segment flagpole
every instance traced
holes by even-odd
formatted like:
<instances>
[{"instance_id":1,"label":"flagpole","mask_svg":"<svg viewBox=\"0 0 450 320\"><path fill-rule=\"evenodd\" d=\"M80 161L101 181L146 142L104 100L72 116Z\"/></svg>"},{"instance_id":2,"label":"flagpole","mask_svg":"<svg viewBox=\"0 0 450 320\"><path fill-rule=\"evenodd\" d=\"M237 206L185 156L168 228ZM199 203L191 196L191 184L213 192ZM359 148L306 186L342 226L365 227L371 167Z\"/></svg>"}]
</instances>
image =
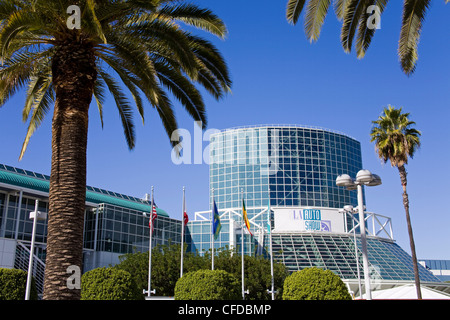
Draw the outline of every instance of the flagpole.
<instances>
[{"instance_id":1,"label":"flagpole","mask_svg":"<svg viewBox=\"0 0 450 320\"><path fill-rule=\"evenodd\" d=\"M241 273L242 293L242 299L245 300L245 292L244 273L244 229L245 225L244 216L244 207L242 207L242 223L241 246L241 256L242 261L241 264L241 268L242 272ZM241 193L242 205L244 204L243 201L243 190L241 187Z\"/></svg>"},{"instance_id":2,"label":"flagpole","mask_svg":"<svg viewBox=\"0 0 450 320\"><path fill-rule=\"evenodd\" d=\"M268 226L269 235L270 247L270 252L271 272L271 292L272 300L275 300L274 293L275 295L274 284L274 275L273 256L272 238L271 219L271 213L270 204L270 200L269 198L268 211L268 222L267 220Z\"/></svg>"},{"instance_id":3,"label":"flagpole","mask_svg":"<svg viewBox=\"0 0 450 320\"><path fill-rule=\"evenodd\" d=\"M215 236L214 231L214 188L212 188L212 197L213 203L212 201L211 217L211 221L212 245L212 259L211 257L212 265L211 270L214 270L214 240Z\"/></svg>"},{"instance_id":4,"label":"flagpole","mask_svg":"<svg viewBox=\"0 0 450 320\"><path fill-rule=\"evenodd\" d=\"M152 185L151 190L151 201L150 218L149 229L150 234L149 241L149 267L148 274L149 272L148 279L148 289L147 296L150 297L151 293L151 270L152 250L152 240L153 226L154 228L153 222L154 224L153 217L154 195L154 188Z\"/></svg>"},{"instance_id":5,"label":"flagpole","mask_svg":"<svg viewBox=\"0 0 450 320\"><path fill-rule=\"evenodd\" d=\"M182 218L182 222L181 241L181 254L180 273L180 279L183 275L183 264L184 246L184 238L185 220L185 210L186 212L185 205L185 188L183 185L183 193Z\"/></svg>"}]
</instances>

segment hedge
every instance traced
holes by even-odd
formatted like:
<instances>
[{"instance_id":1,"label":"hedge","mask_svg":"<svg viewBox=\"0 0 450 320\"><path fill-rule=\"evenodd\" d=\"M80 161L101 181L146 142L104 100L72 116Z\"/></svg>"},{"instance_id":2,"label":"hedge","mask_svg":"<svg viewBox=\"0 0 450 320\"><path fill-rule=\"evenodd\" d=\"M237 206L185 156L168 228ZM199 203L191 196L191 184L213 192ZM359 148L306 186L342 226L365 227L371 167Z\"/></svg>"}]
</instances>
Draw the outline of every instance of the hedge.
<instances>
[{"instance_id":1,"label":"hedge","mask_svg":"<svg viewBox=\"0 0 450 320\"><path fill-rule=\"evenodd\" d=\"M0 300L24 300L25 298L26 287L27 277L28 272L18 269L14 269L0 268ZM31 286L30 299L37 300L38 296L34 280L33 278Z\"/></svg>"},{"instance_id":2,"label":"hedge","mask_svg":"<svg viewBox=\"0 0 450 320\"><path fill-rule=\"evenodd\" d=\"M131 276L128 272L114 268L108 268L104 267L102 268L97 268L84 273L81 278L81 300L141 300L144 298L141 290L139 290Z\"/></svg>"},{"instance_id":3,"label":"hedge","mask_svg":"<svg viewBox=\"0 0 450 320\"><path fill-rule=\"evenodd\" d=\"M183 275L183 277L178 280L175 287L175 300L235 300L241 298L240 283L235 276L223 270L200 270L193 272L189 272Z\"/></svg>"},{"instance_id":4,"label":"hedge","mask_svg":"<svg viewBox=\"0 0 450 320\"><path fill-rule=\"evenodd\" d=\"M351 296L348 291L347 287L339 277L329 270L325 270L313 267L314 268L307 268L293 273L285 279L283 293L283 300L351 300Z\"/></svg>"}]
</instances>

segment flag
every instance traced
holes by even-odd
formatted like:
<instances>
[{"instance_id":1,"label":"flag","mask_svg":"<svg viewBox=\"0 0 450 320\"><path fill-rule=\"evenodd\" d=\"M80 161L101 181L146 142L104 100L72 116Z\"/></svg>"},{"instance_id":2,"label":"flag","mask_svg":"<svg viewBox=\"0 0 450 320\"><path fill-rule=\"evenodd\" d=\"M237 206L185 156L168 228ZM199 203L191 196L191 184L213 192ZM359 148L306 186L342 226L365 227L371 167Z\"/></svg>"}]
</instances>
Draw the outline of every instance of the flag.
<instances>
[{"instance_id":1,"label":"flag","mask_svg":"<svg viewBox=\"0 0 450 320\"><path fill-rule=\"evenodd\" d=\"M270 202L270 198L268 202L268 206L267 213L268 211L267 220L267 231L269 235L271 232L271 215Z\"/></svg>"},{"instance_id":2,"label":"flag","mask_svg":"<svg viewBox=\"0 0 450 320\"><path fill-rule=\"evenodd\" d=\"M214 234L214 239L217 239L221 229L221 226L220 219L215 201L214 199L213 201L213 215L212 232L213 236Z\"/></svg>"},{"instance_id":3,"label":"flag","mask_svg":"<svg viewBox=\"0 0 450 320\"><path fill-rule=\"evenodd\" d=\"M185 197L185 189L183 186L183 226L186 226L188 222L189 221L188 216L186 212Z\"/></svg>"},{"instance_id":4,"label":"flag","mask_svg":"<svg viewBox=\"0 0 450 320\"><path fill-rule=\"evenodd\" d=\"M250 234L251 235L253 236L250 230L250 224L247 216L247 212L245 207L245 203L243 199L243 216L244 222Z\"/></svg>"},{"instance_id":5,"label":"flag","mask_svg":"<svg viewBox=\"0 0 450 320\"><path fill-rule=\"evenodd\" d=\"M186 212L187 211L184 211L183 216L184 227L185 226L186 226L189 220L188 216Z\"/></svg>"},{"instance_id":6,"label":"flag","mask_svg":"<svg viewBox=\"0 0 450 320\"><path fill-rule=\"evenodd\" d=\"M157 216L156 208L154 204L152 204L152 210L149 221L149 227L151 228L151 232L153 233L154 225L154 221L156 220Z\"/></svg>"}]
</instances>

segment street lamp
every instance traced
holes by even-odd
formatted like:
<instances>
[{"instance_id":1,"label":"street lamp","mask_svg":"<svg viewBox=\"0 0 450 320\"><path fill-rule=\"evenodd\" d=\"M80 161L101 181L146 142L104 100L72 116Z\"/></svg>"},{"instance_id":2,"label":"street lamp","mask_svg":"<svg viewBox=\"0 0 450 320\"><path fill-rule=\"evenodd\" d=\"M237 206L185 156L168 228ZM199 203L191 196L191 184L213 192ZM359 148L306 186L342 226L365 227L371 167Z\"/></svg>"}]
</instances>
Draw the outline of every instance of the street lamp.
<instances>
[{"instance_id":1,"label":"street lamp","mask_svg":"<svg viewBox=\"0 0 450 320\"><path fill-rule=\"evenodd\" d=\"M36 198L35 203L35 210L29 214L29 218L34 220L33 221L32 235L29 261L27 279L26 287L25 300L29 300L30 298L31 287L32 277L32 270L34 254L35 241L36 229L37 221L40 220L45 220L47 217L47 213L45 212L38 211L39 202Z\"/></svg>"},{"instance_id":2,"label":"street lamp","mask_svg":"<svg viewBox=\"0 0 450 320\"><path fill-rule=\"evenodd\" d=\"M363 186L377 186L381 184L381 178L377 175L372 173L368 170L361 170L357 173L355 181L348 174L344 174L340 175L336 178L336 185L345 187L349 190L353 190L357 189L358 208L360 225L360 233L362 250L363 258L363 263L365 283L366 299L371 301L371 294L370 279L368 257L367 252L367 248L366 233L364 212L363 197Z\"/></svg>"},{"instance_id":3,"label":"street lamp","mask_svg":"<svg viewBox=\"0 0 450 320\"><path fill-rule=\"evenodd\" d=\"M358 210L351 205L345 205L343 209L339 209L339 212L344 214L347 215L347 213L351 213L352 225L355 248L355 253L357 272L358 283L359 293L360 297L362 298L362 292L361 281L359 264L358 253L356 238L356 230L354 220L353 213L356 213Z\"/></svg>"}]
</instances>

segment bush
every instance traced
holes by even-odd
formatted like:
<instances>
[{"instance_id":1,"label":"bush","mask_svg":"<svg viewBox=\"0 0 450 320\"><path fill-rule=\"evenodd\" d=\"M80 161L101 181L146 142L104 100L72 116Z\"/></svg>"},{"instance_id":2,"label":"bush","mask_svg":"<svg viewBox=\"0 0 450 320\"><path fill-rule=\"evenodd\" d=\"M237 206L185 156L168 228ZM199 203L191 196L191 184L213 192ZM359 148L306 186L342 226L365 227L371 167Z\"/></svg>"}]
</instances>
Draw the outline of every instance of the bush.
<instances>
[{"instance_id":1,"label":"bush","mask_svg":"<svg viewBox=\"0 0 450 320\"><path fill-rule=\"evenodd\" d=\"M295 272L286 278L284 283L283 298L285 300L351 300L351 297L345 285L339 277L329 270L325 270L317 268L307 268L300 271Z\"/></svg>"},{"instance_id":2,"label":"bush","mask_svg":"<svg viewBox=\"0 0 450 320\"><path fill-rule=\"evenodd\" d=\"M25 298L26 287L27 277L27 272L19 269L14 269L0 268L0 300L24 300ZM31 286L30 299L35 300L37 299L37 292L35 284L33 278Z\"/></svg>"},{"instance_id":3,"label":"bush","mask_svg":"<svg viewBox=\"0 0 450 320\"><path fill-rule=\"evenodd\" d=\"M231 274L223 270L198 270L198 271L186 273L177 282L175 288L175 300L235 300L241 298L240 282Z\"/></svg>"},{"instance_id":4,"label":"bush","mask_svg":"<svg viewBox=\"0 0 450 320\"><path fill-rule=\"evenodd\" d=\"M139 290L131 276L128 272L114 268L102 268L94 269L83 274L81 278L81 300L141 300L144 298L141 290Z\"/></svg>"}]
</instances>

